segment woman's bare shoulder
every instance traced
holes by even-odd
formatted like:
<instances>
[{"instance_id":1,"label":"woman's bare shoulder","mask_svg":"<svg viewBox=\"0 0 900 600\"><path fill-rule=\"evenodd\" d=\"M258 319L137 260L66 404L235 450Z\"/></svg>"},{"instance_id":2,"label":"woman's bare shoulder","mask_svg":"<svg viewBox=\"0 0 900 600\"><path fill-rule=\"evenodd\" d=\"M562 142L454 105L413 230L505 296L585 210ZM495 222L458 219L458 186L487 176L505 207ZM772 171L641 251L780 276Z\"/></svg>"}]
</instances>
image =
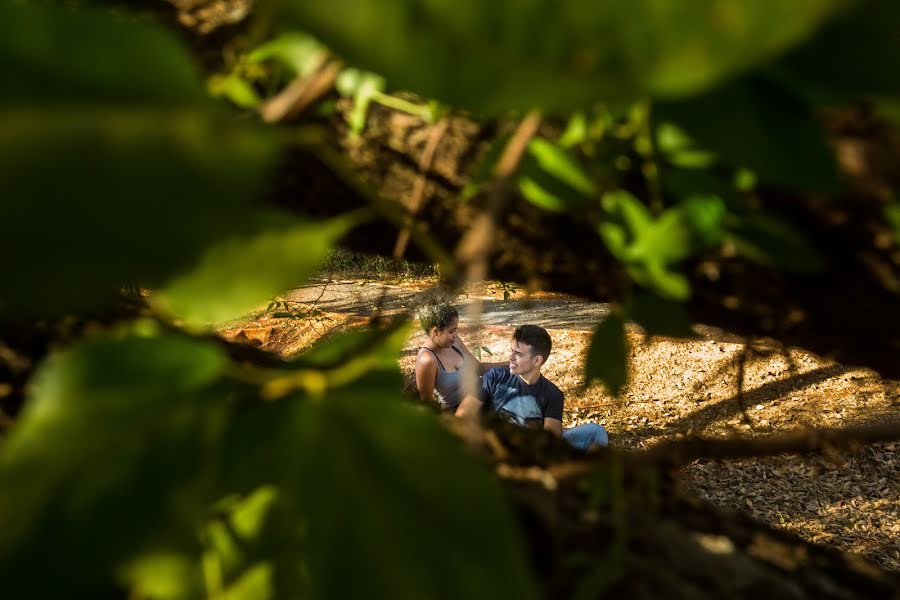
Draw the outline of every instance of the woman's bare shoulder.
<instances>
[{"instance_id":1,"label":"woman's bare shoulder","mask_svg":"<svg viewBox=\"0 0 900 600\"><path fill-rule=\"evenodd\" d=\"M434 353L426 348L422 347L418 350L416 365L423 365L436 364L436 358Z\"/></svg>"}]
</instances>

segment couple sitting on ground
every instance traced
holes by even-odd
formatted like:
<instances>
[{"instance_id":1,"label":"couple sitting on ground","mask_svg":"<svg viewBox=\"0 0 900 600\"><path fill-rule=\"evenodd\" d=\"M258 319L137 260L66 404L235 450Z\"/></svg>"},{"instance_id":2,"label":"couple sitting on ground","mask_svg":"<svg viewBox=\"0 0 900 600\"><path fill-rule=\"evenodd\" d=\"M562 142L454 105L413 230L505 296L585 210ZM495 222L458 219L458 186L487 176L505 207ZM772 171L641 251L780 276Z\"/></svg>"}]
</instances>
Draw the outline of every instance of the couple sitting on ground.
<instances>
[{"instance_id":1,"label":"couple sitting on ground","mask_svg":"<svg viewBox=\"0 0 900 600\"><path fill-rule=\"evenodd\" d=\"M562 423L564 396L560 389L541 374L541 368L546 362L552 347L551 337L544 328L534 325L523 325L516 328L511 341L509 363L483 363L474 357L457 334L459 319L457 310L446 303L424 306L420 312L420 321L429 339L419 351L415 369L416 385L421 399L429 401L436 395L444 411L453 411L459 417L473 417L486 409L522 426L542 428L560 436L575 448L585 451L592 447L608 445L608 437L604 427L594 423L588 423L564 429ZM483 375L476 395L463 395L461 384L461 372L463 368L473 368Z\"/></svg>"}]
</instances>

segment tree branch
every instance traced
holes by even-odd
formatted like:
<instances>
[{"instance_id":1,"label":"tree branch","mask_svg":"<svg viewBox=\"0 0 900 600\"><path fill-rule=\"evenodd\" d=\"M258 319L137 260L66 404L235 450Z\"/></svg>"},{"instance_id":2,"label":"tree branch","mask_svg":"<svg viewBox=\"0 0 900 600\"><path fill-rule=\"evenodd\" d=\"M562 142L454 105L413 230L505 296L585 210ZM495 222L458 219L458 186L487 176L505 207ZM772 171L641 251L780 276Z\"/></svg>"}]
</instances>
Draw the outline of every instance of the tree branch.
<instances>
[{"instance_id":1,"label":"tree branch","mask_svg":"<svg viewBox=\"0 0 900 600\"><path fill-rule=\"evenodd\" d=\"M577 480L591 472L599 465L610 461L612 456L619 456L628 471L649 466L682 467L700 458L724 459L756 458L788 453L799 454L831 453L858 449L865 445L881 442L900 440L900 421L890 422L833 429L814 429L755 439L710 439L695 437L662 442L644 451L609 452L599 453L587 461L561 463L550 467L550 471L559 482Z\"/></svg>"}]
</instances>

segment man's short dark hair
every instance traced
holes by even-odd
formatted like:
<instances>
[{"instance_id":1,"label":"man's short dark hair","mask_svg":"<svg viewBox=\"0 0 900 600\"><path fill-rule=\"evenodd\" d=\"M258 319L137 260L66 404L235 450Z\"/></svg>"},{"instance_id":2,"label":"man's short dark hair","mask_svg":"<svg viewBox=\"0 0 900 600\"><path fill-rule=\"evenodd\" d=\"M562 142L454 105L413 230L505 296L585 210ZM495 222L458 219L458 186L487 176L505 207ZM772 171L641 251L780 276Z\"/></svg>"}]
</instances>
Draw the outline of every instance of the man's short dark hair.
<instances>
[{"instance_id":1,"label":"man's short dark hair","mask_svg":"<svg viewBox=\"0 0 900 600\"><path fill-rule=\"evenodd\" d=\"M454 319L458 319L459 314L457 309L445 302L424 305L418 312L419 320L422 327L425 332L429 332L433 326L441 330L445 329Z\"/></svg>"},{"instance_id":2,"label":"man's short dark hair","mask_svg":"<svg viewBox=\"0 0 900 600\"><path fill-rule=\"evenodd\" d=\"M513 335L513 339L517 342L531 346L533 355L539 355L543 357L543 361L546 362L552 349L552 342L549 333L542 327L535 325L522 325L517 327Z\"/></svg>"}]
</instances>

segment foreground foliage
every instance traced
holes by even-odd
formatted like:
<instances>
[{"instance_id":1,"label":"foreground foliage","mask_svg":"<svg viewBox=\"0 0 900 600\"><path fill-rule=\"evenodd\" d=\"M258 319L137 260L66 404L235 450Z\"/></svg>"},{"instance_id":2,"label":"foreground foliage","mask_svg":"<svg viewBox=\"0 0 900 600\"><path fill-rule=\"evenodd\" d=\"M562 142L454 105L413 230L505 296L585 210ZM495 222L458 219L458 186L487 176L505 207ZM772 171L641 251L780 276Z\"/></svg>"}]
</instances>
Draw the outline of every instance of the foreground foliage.
<instances>
[{"instance_id":1,"label":"foreground foliage","mask_svg":"<svg viewBox=\"0 0 900 600\"><path fill-rule=\"evenodd\" d=\"M0 465L0 579L23 597L101 596L117 589L141 597L535 596L538 584L499 482L427 413L398 399L397 354L407 331L396 325L338 338L287 363L245 357L201 332L214 322L238 316L309 276L342 236L370 215L360 211L323 222L279 213L260 203L291 134L262 125L209 98L190 56L170 33L120 11L26 3L0 7L0 51L12 86L0 99L0 180L2 187L0 250L19 259L0 284L0 317L9 332L33 321L37 332L69 314L116 310L124 286L154 288L153 316L109 323L47 357L27 382L25 407L4 437ZM900 14L890 1L807 0L790 4L728 0L692 4L613 2L591 9L576 3L417 3L397 2L265 3L258 9L315 36L356 66L375 70L394 85L437 99L422 110L386 93L383 78L345 71L339 89L355 103L349 133L359 135L372 101L410 108L433 120L451 107L496 117L536 109L569 122L562 136L530 139L513 178L523 198L550 212L589 211L597 237L634 283L618 312L598 326L586 374L618 390L625 370L624 318L638 319L653 332L685 331L679 303L692 295L681 262L724 244L754 260L804 274L822 268L821 255L801 233L745 203L743 194L760 184L832 193L841 186L815 110L861 98L891 107L900 52L891 36ZM294 53L260 47L214 87L241 106L254 106L266 98L262 80L249 77L248 65L273 61L301 76L325 46L294 36ZM610 561L588 566L584 594L601 593L622 578L626 538L619 476L613 467L589 487L595 506L613 507ZM606 142L618 130L614 145L631 144L646 197L620 180ZM483 179L474 178L470 203L489 193L495 167L488 158ZM878 68L861 68L860 53L878 50ZM883 197L887 216L896 213L893 197Z\"/></svg>"}]
</instances>

